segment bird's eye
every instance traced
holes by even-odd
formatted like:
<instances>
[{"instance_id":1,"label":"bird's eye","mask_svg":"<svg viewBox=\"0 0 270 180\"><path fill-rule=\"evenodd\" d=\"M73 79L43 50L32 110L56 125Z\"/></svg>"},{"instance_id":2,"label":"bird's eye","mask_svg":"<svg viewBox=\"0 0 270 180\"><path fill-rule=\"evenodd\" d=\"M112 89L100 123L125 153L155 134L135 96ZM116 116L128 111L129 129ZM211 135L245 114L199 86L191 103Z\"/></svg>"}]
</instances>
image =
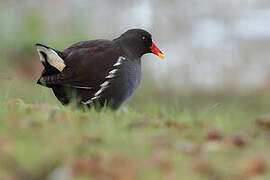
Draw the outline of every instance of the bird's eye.
<instances>
[{"instance_id":1,"label":"bird's eye","mask_svg":"<svg viewBox=\"0 0 270 180\"><path fill-rule=\"evenodd\" d=\"M146 39L145 35L144 37L143 35L142 40L145 41Z\"/></svg>"}]
</instances>

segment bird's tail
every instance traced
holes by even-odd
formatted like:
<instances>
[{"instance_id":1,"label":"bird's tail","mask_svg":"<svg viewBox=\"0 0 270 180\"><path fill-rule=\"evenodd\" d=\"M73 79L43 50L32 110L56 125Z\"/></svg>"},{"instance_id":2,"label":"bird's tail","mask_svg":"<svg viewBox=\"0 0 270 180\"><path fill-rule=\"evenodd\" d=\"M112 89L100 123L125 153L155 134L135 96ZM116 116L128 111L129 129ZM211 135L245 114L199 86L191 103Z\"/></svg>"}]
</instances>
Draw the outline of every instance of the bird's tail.
<instances>
[{"instance_id":1,"label":"bird's tail","mask_svg":"<svg viewBox=\"0 0 270 180\"><path fill-rule=\"evenodd\" d=\"M65 67L66 66L64 61L63 58L63 54L60 52L44 45L40 44L36 44L36 47L42 63L44 67L41 77L37 82L39 84L46 86L41 80L44 77L59 74Z\"/></svg>"}]
</instances>

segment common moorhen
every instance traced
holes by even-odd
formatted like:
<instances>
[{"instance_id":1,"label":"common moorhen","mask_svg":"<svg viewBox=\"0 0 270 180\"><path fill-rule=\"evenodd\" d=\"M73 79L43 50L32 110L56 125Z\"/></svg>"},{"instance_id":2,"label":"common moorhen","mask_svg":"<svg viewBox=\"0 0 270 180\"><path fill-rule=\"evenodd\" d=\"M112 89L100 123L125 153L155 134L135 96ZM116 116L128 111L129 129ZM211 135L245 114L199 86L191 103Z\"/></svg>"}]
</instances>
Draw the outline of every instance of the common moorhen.
<instances>
[{"instance_id":1,"label":"common moorhen","mask_svg":"<svg viewBox=\"0 0 270 180\"><path fill-rule=\"evenodd\" d=\"M141 29L130 29L119 37L113 40L106 40L102 39L85 41L79 42L72 45L63 51L59 51L41 44L36 44L37 50L44 68L41 76L37 83L52 89L55 95L60 102L65 105L68 104L74 100L78 106L97 107L102 107L107 106L113 109L119 108L122 103L129 98L140 83L141 75L141 58L144 54L153 53L162 58L164 57L163 53L159 50L152 40L152 35L146 31Z\"/></svg>"}]
</instances>

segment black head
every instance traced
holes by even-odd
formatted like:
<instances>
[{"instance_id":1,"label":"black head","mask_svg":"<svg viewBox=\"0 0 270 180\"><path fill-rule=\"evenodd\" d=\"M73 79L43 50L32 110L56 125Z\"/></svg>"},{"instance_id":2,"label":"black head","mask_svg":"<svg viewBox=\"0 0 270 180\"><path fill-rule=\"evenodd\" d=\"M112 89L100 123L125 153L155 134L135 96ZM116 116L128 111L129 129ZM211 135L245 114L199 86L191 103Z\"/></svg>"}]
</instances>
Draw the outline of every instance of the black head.
<instances>
[{"instance_id":1,"label":"black head","mask_svg":"<svg viewBox=\"0 0 270 180\"><path fill-rule=\"evenodd\" d=\"M144 30L140 29L133 29L129 30L120 36L117 40L118 42L119 40L121 44L133 54L139 57L140 57L145 54L149 53L153 53L161 57L163 57L163 55L162 53L156 46L153 42L152 39L152 35L148 32Z\"/></svg>"}]
</instances>

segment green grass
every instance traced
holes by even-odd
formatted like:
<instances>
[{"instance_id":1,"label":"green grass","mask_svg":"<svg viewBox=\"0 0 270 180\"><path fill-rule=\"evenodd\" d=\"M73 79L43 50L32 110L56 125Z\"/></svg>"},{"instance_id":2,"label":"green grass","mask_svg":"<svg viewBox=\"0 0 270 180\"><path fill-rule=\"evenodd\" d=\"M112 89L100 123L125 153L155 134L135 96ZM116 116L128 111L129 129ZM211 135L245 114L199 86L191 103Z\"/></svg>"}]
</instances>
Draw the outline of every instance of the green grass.
<instances>
[{"instance_id":1,"label":"green grass","mask_svg":"<svg viewBox=\"0 0 270 180\"><path fill-rule=\"evenodd\" d=\"M88 31L84 32L81 25L77 24L79 17L73 17L73 23L61 30L61 34L45 28L42 18L37 10L31 10L20 18L20 22L16 23L16 28L8 26L8 35L5 29L0 30L0 90L0 180L6 180L79 179L121 179L125 180L140 179L172 179L196 180L204 179L223 180L234 179L270 179L270 158L269 154L270 146L270 117L258 124L257 118L269 113L270 105L270 93L238 94L219 92L206 93L191 92L179 93L177 89L159 90L152 81L143 82L141 87L131 99L117 112L103 111L98 113L94 111L84 112L68 107L63 107L55 98L50 90L36 85L35 83L38 77L33 75L37 67L33 65L38 58L33 45L38 42L60 49L80 40L92 38ZM5 28L4 14L8 12L1 7L0 19Z\"/></svg>"},{"instance_id":2,"label":"green grass","mask_svg":"<svg viewBox=\"0 0 270 180\"><path fill-rule=\"evenodd\" d=\"M264 179L270 178L270 173L268 165L270 158L268 154L270 147L270 130L256 123L256 118L267 113L270 106L269 95L251 95L245 96L221 94L217 95L173 95L167 96L161 93L157 96L150 91L140 93L141 89L123 108L116 112L104 111L98 113L94 111L84 112L68 107L63 107L56 102L48 89L42 90L35 86L27 91L18 91L17 86L24 87L15 81L15 85L11 85L4 90L8 95L4 93L0 105L0 172L2 179L44 179L54 176L57 180L61 173L67 176L71 176L75 179L129 179L240 179L260 177ZM24 96L23 100L13 99ZM44 103L47 98L49 103Z\"/></svg>"},{"instance_id":3,"label":"green grass","mask_svg":"<svg viewBox=\"0 0 270 180\"><path fill-rule=\"evenodd\" d=\"M49 89L35 85L36 76L29 81L18 71L11 71L3 68L0 75L0 179L42 179L51 178L58 179L62 176L69 177L73 179L161 179L246 179L257 178L266 179L270 178L270 158L268 154L270 147L270 118L266 118L258 125L257 118L269 113L270 105L270 94L266 93L240 94L214 92L210 93L194 92L185 93L169 90L163 91L144 81L141 87L129 101L118 112L113 112L104 110L100 112L91 111L83 112L70 107L64 107L59 104Z\"/></svg>"}]
</instances>

